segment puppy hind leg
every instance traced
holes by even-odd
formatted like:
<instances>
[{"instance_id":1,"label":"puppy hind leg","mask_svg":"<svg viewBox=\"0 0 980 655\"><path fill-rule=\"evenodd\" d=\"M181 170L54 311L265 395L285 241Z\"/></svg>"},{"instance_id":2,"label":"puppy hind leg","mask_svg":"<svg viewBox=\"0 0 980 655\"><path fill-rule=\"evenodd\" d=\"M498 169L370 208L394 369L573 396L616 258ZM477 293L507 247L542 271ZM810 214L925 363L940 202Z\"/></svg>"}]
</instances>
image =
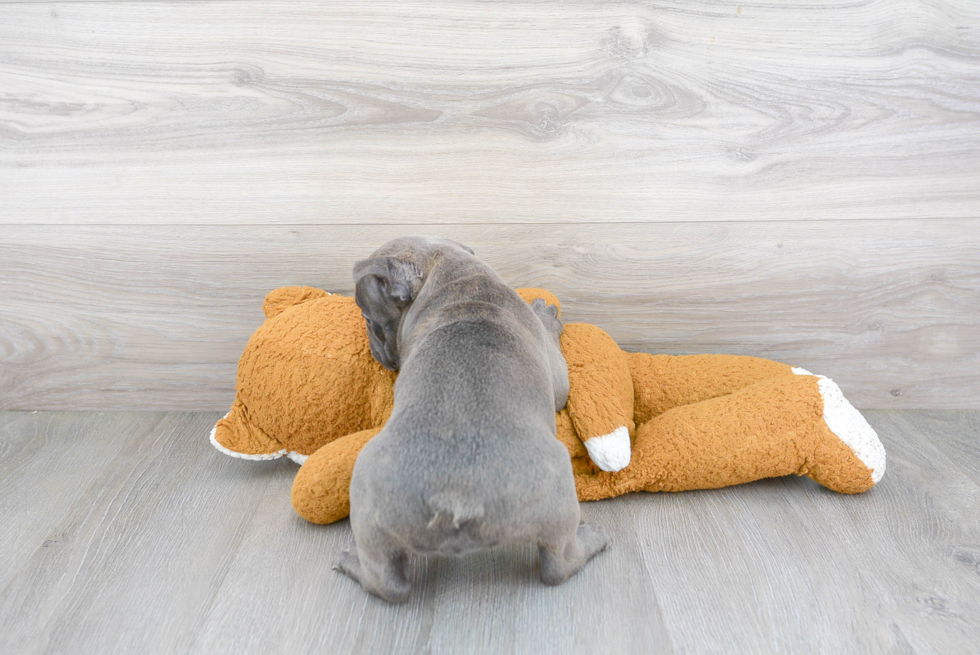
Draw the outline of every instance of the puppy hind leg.
<instances>
[{"instance_id":1,"label":"puppy hind leg","mask_svg":"<svg viewBox=\"0 0 980 655\"><path fill-rule=\"evenodd\" d=\"M553 388L555 399L555 412L560 411L566 407L569 391L569 378L567 364L561 350L560 339L564 329L563 324L558 315L558 309L555 305L548 306L543 299L538 298L531 303L531 307L542 323L549 338L547 345L549 363L553 380Z\"/></svg>"},{"instance_id":2,"label":"puppy hind leg","mask_svg":"<svg viewBox=\"0 0 980 655\"><path fill-rule=\"evenodd\" d=\"M568 398L570 391L570 385L567 365L559 347L551 348L549 355L551 367L556 412L563 410L567 406Z\"/></svg>"},{"instance_id":3,"label":"puppy hind leg","mask_svg":"<svg viewBox=\"0 0 980 655\"><path fill-rule=\"evenodd\" d=\"M541 577L543 584L552 585L560 584L579 571L590 559L610 546L611 539L602 527L596 523L580 523L574 533L556 541L539 544L539 549L541 564Z\"/></svg>"},{"instance_id":4,"label":"puppy hind leg","mask_svg":"<svg viewBox=\"0 0 980 655\"><path fill-rule=\"evenodd\" d=\"M553 305L547 305L544 299L539 298L530 303L531 308L541 321L549 335L557 341L563 331L563 324L559 316L559 311L557 307Z\"/></svg>"},{"instance_id":5,"label":"puppy hind leg","mask_svg":"<svg viewBox=\"0 0 980 655\"><path fill-rule=\"evenodd\" d=\"M399 603L406 601L412 585L407 581L407 555L404 550L392 548L373 542L371 547L357 547L344 551L333 568L356 580L368 592L390 602Z\"/></svg>"}]
</instances>

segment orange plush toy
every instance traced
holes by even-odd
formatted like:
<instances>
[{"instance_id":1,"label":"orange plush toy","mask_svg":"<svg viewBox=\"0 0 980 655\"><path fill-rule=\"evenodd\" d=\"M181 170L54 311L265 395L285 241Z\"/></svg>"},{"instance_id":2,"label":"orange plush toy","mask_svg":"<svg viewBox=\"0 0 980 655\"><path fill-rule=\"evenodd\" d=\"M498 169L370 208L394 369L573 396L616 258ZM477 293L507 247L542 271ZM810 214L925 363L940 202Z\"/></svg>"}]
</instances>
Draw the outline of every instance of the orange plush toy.
<instances>
[{"instance_id":1,"label":"orange plush toy","mask_svg":"<svg viewBox=\"0 0 980 655\"><path fill-rule=\"evenodd\" d=\"M624 352L603 330L588 324L567 323L560 342L569 368L570 388L567 408L556 414L557 436L569 450L580 500L597 500L635 491L676 491L714 488L789 474L805 475L830 489L844 493L863 493L883 477L886 452L873 430L831 380L785 364L751 357L720 355L671 356ZM286 456L302 464L294 482L291 500L297 513L315 523L329 523L348 516L348 490L354 463L363 445L381 429L391 413L396 374L382 368L371 356L364 321L354 299L307 287L286 287L270 292L265 301L266 322L252 336L239 363L236 400L227 416L217 422L210 442L223 453L246 459L271 459ZM557 298L538 288L517 290L527 302L539 297L560 308Z\"/></svg>"}]
</instances>

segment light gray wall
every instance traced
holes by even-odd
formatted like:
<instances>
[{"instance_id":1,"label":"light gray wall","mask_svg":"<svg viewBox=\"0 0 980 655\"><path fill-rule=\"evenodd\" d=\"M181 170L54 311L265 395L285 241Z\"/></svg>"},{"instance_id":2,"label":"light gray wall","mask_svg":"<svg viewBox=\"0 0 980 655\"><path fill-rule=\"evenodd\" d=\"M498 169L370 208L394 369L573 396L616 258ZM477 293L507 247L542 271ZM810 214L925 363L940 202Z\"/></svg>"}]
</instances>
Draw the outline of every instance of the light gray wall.
<instances>
[{"instance_id":1,"label":"light gray wall","mask_svg":"<svg viewBox=\"0 0 980 655\"><path fill-rule=\"evenodd\" d=\"M516 286L545 286L563 298L566 319L600 324L627 349L672 353L721 352L771 357L831 376L859 407L980 407L980 3L883 0L863 3L581 2L109 2L0 4L0 409L94 408L225 409L232 399L237 356L261 319L261 298L274 286L305 283L350 293L350 265L392 235L427 233L453 237L473 247Z\"/></svg>"}]
</instances>

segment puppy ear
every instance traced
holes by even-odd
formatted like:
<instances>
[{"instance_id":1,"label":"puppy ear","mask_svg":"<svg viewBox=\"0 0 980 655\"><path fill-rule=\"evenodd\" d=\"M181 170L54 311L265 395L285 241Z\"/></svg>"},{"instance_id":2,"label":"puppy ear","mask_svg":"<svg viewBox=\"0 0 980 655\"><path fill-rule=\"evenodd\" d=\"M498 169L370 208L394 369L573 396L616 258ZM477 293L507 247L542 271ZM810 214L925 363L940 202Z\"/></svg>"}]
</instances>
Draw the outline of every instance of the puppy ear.
<instances>
[{"instance_id":1,"label":"puppy ear","mask_svg":"<svg viewBox=\"0 0 980 655\"><path fill-rule=\"evenodd\" d=\"M422 275L413 265L391 257L376 257L356 262L353 271L353 278L356 285L364 278L368 276L374 276L380 281L381 289L396 306L403 307L412 301L421 287L422 281Z\"/></svg>"},{"instance_id":2,"label":"puppy ear","mask_svg":"<svg viewBox=\"0 0 980 655\"><path fill-rule=\"evenodd\" d=\"M470 254L475 255L473 249L466 245L455 241L451 242L454 243L459 246Z\"/></svg>"}]
</instances>

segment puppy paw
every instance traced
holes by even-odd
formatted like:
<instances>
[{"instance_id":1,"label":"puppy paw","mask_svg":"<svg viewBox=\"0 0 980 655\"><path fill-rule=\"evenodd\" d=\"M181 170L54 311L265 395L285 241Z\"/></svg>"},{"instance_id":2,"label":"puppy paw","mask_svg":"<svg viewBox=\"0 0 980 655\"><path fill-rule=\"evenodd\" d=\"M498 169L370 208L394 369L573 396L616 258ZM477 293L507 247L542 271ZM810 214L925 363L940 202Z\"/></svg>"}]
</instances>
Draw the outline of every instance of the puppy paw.
<instances>
[{"instance_id":1,"label":"puppy paw","mask_svg":"<svg viewBox=\"0 0 980 655\"><path fill-rule=\"evenodd\" d=\"M392 559L387 566L380 569L376 566L372 569L369 565L366 576L356 549L347 549L342 552L333 569L345 574L361 585L363 589L369 593L392 603L401 603L406 601L411 590L411 585L405 577L403 568L405 560L398 558Z\"/></svg>"},{"instance_id":2,"label":"puppy paw","mask_svg":"<svg viewBox=\"0 0 980 655\"><path fill-rule=\"evenodd\" d=\"M548 333L556 339L562 334L564 328L561 320L558 316L558 307L551 305L547 305L544 299L538 298L533 301L530 306L541 321Z\"/></svg>"},{"instance_id":3,"label":"puppy paw","mask_svg":"<svg viewBox=\"0 0 980 655\"><path fill-rule=\"evenodd\" d=\"M602 526L594 522L589 522L580 524L577 531L577 537L587 560L588 559L611 546L612 541L608 534Z\"/></svg>"},{"instance_id":4,"label":"puppy paw","mask_svg":"<svg viewBox=\"0 0 980 655\"><path fill-rule=\"evenodd\" d=\"M341 555L334 565L333 569L345 574L357 582L361 583L361 573L360 562L355 549L346 549L340 553Z\"/></svg>"}]
</instances>

